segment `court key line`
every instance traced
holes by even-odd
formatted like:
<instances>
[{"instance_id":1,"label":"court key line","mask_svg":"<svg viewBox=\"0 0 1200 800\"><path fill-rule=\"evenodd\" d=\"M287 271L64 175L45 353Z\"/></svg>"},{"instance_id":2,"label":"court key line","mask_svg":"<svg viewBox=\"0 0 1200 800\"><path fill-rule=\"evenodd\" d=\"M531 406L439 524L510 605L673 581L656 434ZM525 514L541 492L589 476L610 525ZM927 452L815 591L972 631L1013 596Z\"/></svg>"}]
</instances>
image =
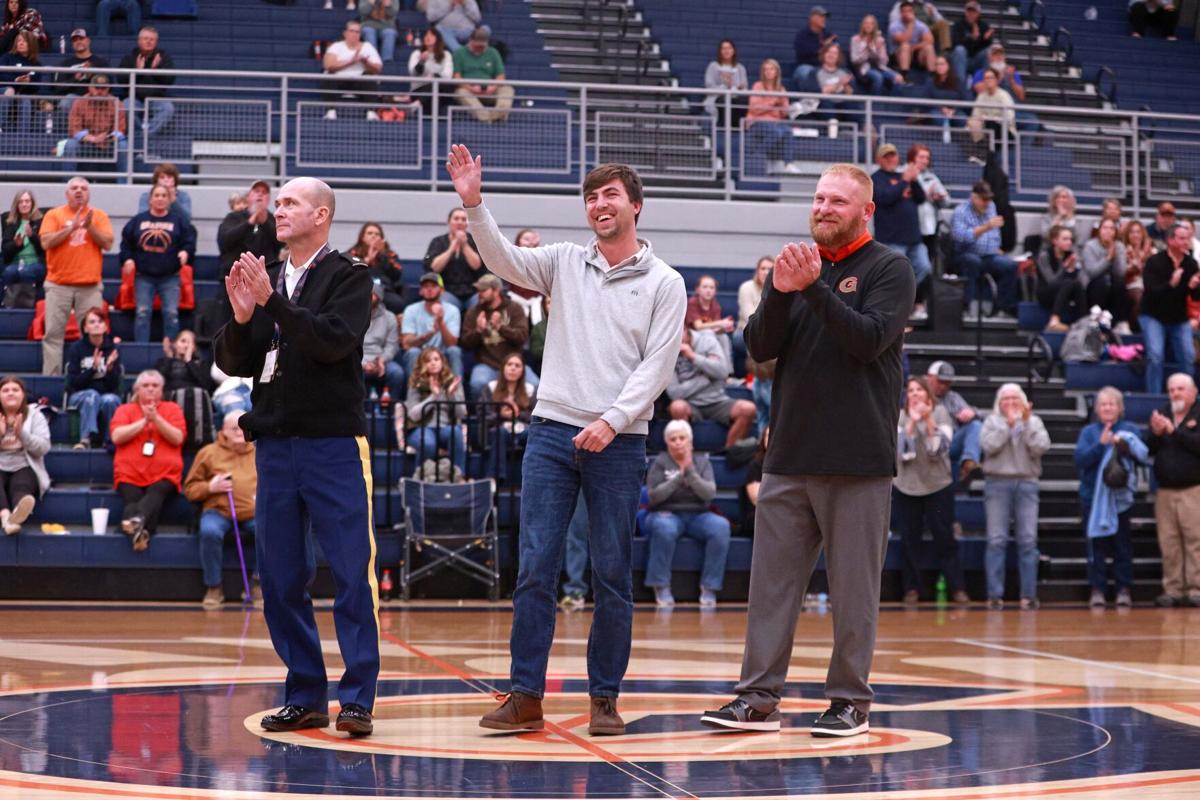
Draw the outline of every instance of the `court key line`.
<instances>
[{"instance_id":1,"label":"court key line","mask_svg":"<svg viewBox=\"0 0 1200 800\"><path fill-rule=\"evenodd\" d=\"M1097 667L1134 674L1200 685L1200 679L1140 668L1063 655L1030 649L1014 647L965 638L955 638L954 642L977 647L1073 663L1091 667Z\"/></svg>"},{"instance_id":2,"label":"court key line","mask_svg":"<svg viewBox=\"0 0 1200 800\"><path fill-rule=\"evenodd\" d=\"M600 758L619 771L665 797L677 800L677 796L630 770L637 770L675 790L683 797L699 800L698 796L647 769L597 745L546 719L544 723L547 729L592 755ZM461 680L473 689L485 694L494 695L500 694L496 687L475 678L467 672L444 660L425 652L419 648L392 634L381 631L381 637L401 647L445 672Z\"/></svg>"}]
</instances>

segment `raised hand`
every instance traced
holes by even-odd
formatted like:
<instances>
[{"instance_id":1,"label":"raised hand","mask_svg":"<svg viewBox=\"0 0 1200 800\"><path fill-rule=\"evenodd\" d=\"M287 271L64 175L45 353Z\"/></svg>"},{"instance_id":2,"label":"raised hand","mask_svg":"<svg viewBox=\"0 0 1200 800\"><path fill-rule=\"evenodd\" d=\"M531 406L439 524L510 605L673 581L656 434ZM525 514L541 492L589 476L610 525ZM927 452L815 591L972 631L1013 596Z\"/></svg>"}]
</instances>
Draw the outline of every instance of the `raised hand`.
<instances>
[{"instance_id":1,"label":"raised hand","mask_svg":"<svg viewBox=\"0 0 1200 800\"><path fill-rule=\"evenodd\" d=\"M775 290L783 292L801 291L807 288L820 277L821 259L816 246L803 243L787 243L777 258L772 276L772 285Z\"/></svg>"},{"instance_id":2,"label":"raised hand","mask_svg":"<svg viewBox=\"0 0 1200 800\"><path fill-rule=\"evenodd\" d=\"M253 294L244 276L244 271L239 263L235 263L225 279L226 290L234 313L235 320L240 324L247 324L253 315L256 305Z\"/></svg>"},{"instance_id":3,"label":"raised hand","mask_svg":"<svg viewBox=\"0 0 1200 800\"><path fill-rule=\"evenodd\" d=\"M266 270L266 260L249 252L243 252L236 265L240 267L243 278L243 282L247 284L256 305L265 305L274 290Z\"/></svg>"},{"instance_id":4,"label":"raised hand","mask_svg":"<svg viewBox=\"0 0 1200 800\"><path fill-rule=\"evenodd\" d=\"M482 173L481 156L473 157L466 145L452 145L447 162L447 169L456 191L459 195L464 207L472 207L477 206L482 202L481 187L481 179Z\"/></svg>"}]
</instances>

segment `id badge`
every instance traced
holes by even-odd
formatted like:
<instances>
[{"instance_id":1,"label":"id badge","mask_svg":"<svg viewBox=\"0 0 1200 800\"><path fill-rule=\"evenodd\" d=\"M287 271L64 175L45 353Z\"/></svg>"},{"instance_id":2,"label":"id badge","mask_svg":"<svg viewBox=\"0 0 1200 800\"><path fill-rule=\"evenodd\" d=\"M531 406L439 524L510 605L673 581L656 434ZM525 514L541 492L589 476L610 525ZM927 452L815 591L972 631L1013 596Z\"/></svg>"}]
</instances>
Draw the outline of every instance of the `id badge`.
<instances>
[{"instance_id":1,"label":"id badge","mask_svg":"<svg viewBox=\"0 0 1200 800\"><path fill-rule=\"evenodd\" d=\"M142 450L142 455L146 457L153 457L155 450L155 444L151 439L144 442Z\"/></svg>"},{"instance_id":2,"label":"id badge","mask_svg":"<svg viewBox=\"0 0 1200 800\"><path fill-rule=\"evenodd\" d=\"M273 378L276 371L276 366L278 353L278 349L272 349L267 354L264 361L264 365L262 373L259 379L260 383L269 383Z\"/></svg>"}]
</instances>

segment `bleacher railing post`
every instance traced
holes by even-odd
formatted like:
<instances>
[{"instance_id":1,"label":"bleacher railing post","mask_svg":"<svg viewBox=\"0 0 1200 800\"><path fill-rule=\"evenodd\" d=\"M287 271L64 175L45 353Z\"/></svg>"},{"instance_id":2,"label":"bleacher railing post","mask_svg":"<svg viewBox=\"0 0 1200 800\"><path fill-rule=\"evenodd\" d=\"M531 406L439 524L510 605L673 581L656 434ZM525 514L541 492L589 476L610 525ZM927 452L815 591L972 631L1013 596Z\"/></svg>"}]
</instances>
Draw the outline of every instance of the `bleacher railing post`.
<instances>
[{"instance_id":1,"label":"bleacher railing post","mask_svg":"<svg viewBox=\"0 0 1200 800\"><path fill-rule=\"evenodd\" d=\"M288 173L289 139L289 109L288 105L289 93L289 77L285 75L281 77L280 92L280 155L278 172L281 184L286 181Z\"/></svg>"},{"instance_id":2,"label":"bleacher railing post","mask_svg":"<svg viewBox=\"0 0 1200 800\"><path fill-rule=\"evenodd\" d=\"M438 184L439 151L440 115L440 88L441 80L436 77L431 83L431 125L430 148L430 190L436 192Z\"/></svg>"},{"instance_id":3,"label":"bleacher railing post","mask_svg":"<svg viewBox=\"0 0 1200 800\"><path fill-rule=\"evenodd\" d=\"M1141 219L1141 151L1140 114L1134 112L1131 116L1132 156L1132 182L1133 204L1133 219ZM1148 166L1151 160L1147 159Z\"/></svg>"}]
</instances>

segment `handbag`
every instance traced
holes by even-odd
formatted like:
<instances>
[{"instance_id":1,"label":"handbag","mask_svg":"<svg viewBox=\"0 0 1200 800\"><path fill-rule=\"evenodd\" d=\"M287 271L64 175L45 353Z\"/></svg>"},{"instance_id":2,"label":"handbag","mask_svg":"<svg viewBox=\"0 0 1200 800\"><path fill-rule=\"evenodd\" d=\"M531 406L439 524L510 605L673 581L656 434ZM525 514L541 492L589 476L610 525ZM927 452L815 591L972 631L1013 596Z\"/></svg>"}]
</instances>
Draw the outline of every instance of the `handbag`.
<instances>
[{"instance_id":1,"label":"handbag","mask_svg":"<svg viewBox=\"0 0 1200 800\"><path fill-rule=\"evenodd\" d=\"M1129 471L1118 454L1114 452L1105 466L1102 475L1102 479L1104 484L1111 489L1121 489L1127 487L1129 478Z\"/></svg>"}]
</instances>

